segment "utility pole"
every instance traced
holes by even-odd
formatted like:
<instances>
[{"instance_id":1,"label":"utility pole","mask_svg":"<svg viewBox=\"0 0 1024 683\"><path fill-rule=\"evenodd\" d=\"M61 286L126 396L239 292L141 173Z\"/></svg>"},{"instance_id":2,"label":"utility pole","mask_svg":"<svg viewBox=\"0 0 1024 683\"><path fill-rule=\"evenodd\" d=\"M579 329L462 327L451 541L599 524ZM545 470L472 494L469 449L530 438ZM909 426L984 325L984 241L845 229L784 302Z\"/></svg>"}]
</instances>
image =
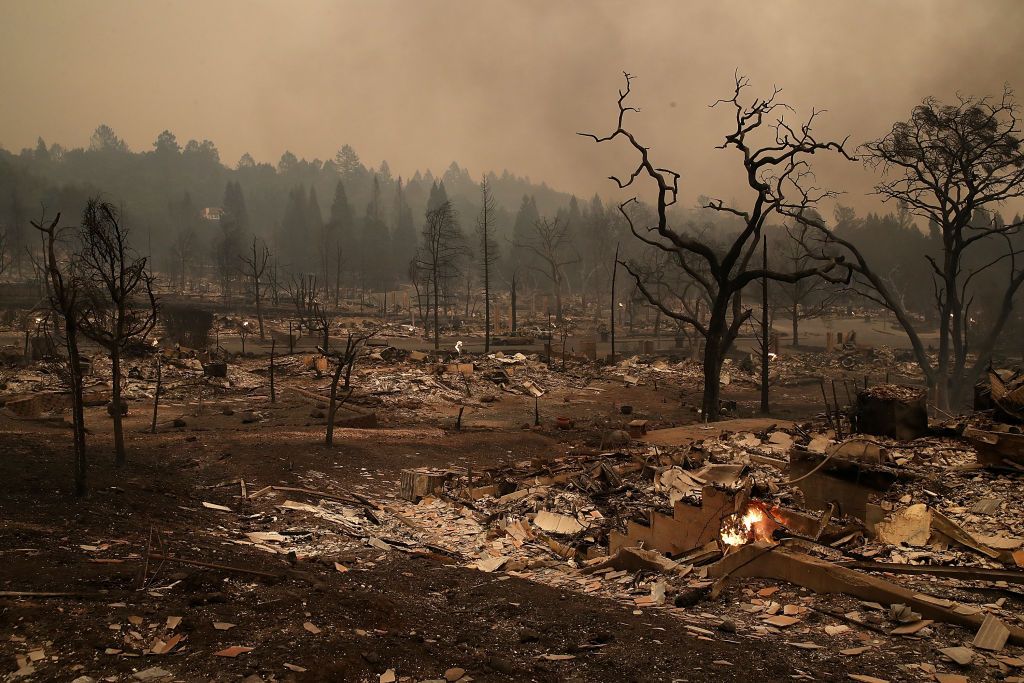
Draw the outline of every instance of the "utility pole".
<instances>
[{"instance_id":1,"label":"utility pole","mask_svg":"<svg viewBox=\"0 0 1024 683\"><path fill-rule=\"evenodd\" d=\"M769 370L769 339L768 284L767 271L768 267L767 246L767 235L763 239L762 268L763 272L762 283L762 334L761 401L761 411L764 415L769 413L769 390L768 386Z\"/></svg>"},{"instance_id":2,"label":"utility pole","mask_svg":"<svg viewBox=\"0 0 1024 683\"><path fill-rule=\"evenodd\" d=\"M517 328L517 281L516 272L514 271L511 278L510 299L510 318L511 334L515 335Z\"/></svg>"},{"instance_id":3,"label":"utility pole","mask_svg":"<svg viewBox=\"0 0 1024 683\"><path fill-rule=\"evenodd\" d=\"M615 289L617 269L619 249L619 244L617 241L616 249L613 261L613 266L611 282L610 327L611 353L611 362L615 363L615 326L616 310Z\"/></svg>"},{"instance_id":4,"label":"utility pole","mask_svg":"<svg viewBox=\"0 0 1024 683\"><path fill-rule=\"evenodd\" d=\"M161 366L162 352L158 347L156 350L156 386L154 394L153 412L151 426L151 433L156 433L158 415L159 399L162 388L162 379Z\"/></svg>"}]
</instances>

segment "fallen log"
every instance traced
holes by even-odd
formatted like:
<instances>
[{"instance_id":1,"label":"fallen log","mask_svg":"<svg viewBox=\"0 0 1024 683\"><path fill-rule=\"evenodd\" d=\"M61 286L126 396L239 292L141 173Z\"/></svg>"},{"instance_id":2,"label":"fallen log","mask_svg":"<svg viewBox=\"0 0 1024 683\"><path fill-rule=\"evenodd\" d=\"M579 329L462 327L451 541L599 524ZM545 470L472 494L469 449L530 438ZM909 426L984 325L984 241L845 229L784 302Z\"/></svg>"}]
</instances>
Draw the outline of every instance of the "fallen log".
<instances>
[{"instance_id":1,"label":"fallen log","mask_svg":"<svg viewBox=\"0 0 1024 683\"><path fill-rule=\"evenodd\" d=\"M249 495L249 499L257 498L270 491L274 491L292 493L299 493L358 506L365 504L355 496L347 497L299 487L290 487L271 485L254 492Z\"/></svg>"},{"instance_id":2,"label":"fallen log","mask_svg":"<svg viewBox=\"0 0 1024 683\"><path fill-rule=\"evenodd\" d=\"M92 599L105 599L109 600L112 596L118 595L121 593L103 592L88 593L82 592L48 592L26 591L0 591L0 598L34 598L38 599L49 598L69 598Z\"/></svg>"},{"instance_id":3,"label":"fallen log","mask_svg":"<svg viewBox=\"0 0 1024 683\"><path fill-rule=\"evenodd\" d=\"M940 604L942 600L921 594L868 574L787 549L782 545L757 542L745 545L708 568L708 576L724 580L733 577L769 578L788 582L823 594L842 593L865 600L886 604L905 604L925 618L961 626L977 631L984 621L983 615L958 611L956 606L947 607ZM1016 644L1024 644L1024 630L1016 626L1007 626L1010 632L1009 639Z\"/></svg>"},{"instance_id":4,"label":"fallen log","mask_svg":"<svg viewBox=\"0 0 1024 683\"><path fill-rule=\"evenodd\" d=\"M965 580L992 581L1004 581L1010 583L1024 584L1024 572L1012 570L971 567L932 565L913 565L864 561L839 562L840 566L858 570L915 575L927 575L945 577L952 577Z\"/></svg>"},{"instance_id":5,"label":"fallen log","mask_svg":"<svg viewBox=\"0 0 1024 683\"><path fill-rule=\"evenodd\" d=\"M669 559L659 553L636 547L622 547L612 555L600 558L586 566L581 570L583 574L592 574L601 570L606 569L633 571L644 570L684 576L692 570L692 565L684 565Z\"/></svg>"},{"instance_id":6,"label":"fallen log","mask_svg":"<svg viewBox=\"0 0 1024 683\"><path fill-rule=\"evenodd\" d=\"M149 556L149 560L175 563L248 575L269 579L280 579L282 575L278 574L245 568L219 564L173 556L168 556L154 553Z\"/></svg>"}]
</instances>

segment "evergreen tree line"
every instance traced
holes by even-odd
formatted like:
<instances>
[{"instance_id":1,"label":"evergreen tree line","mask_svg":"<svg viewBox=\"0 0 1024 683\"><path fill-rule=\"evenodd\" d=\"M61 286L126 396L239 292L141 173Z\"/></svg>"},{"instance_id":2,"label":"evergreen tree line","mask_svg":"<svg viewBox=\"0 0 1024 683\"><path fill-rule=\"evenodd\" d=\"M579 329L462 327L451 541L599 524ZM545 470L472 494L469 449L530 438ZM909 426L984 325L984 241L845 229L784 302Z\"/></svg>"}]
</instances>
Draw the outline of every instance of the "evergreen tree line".
<instances>
[{"instance_id":1,"label":"evergreen tree line","mask_svg":"<svg viewBox=\"0 0 1024 683\"><path fill-rule=\"evenodd\" d=\"M475 227L482 207L480 181L486 181L495 204L489 218L491 292L508 291L514 281L524 289L550 293L555 285L536 248L538 225L548 220L566 234L556 247L563 294L575 294L585 303L606 307L616 245L623 260L653 259L648 249L630 235L617 207L595 196L586 201L506 172L475 177L454 162L440 177L426 170L406 179L393 176L386 161L374 169L366 165L351 146L345 145L328 161L301 159L286 151L276 165L257 162L247 153L231 169L223 164L213 142L190 140L183 147L169 130L158 135L151 150L135 152L106 125L97 128L88 147L68 149L40 141L16 154L0 148L0 229L5 235L7 275L28 277L32 264L27 252L37 247L30 223L42 207L74 214L96 193L120 207L125 221L134 226L135 245L169 281L182 289L197 272L218 273L226 291L241 282L240 260L254 237L271 247L273 273L314 273L328 292L350 287L372 292L411 284L428 212L449 201L462 253L449 280L446 305L451 306L463 296L483 288L483 248ZM942 252L934 226L916 226L906 209L860 217L847 207L838 207L835 218L837 232L857 243L906 297L909 308L927 316L933 309L930 292L918 285L929 276L925 254ZM677 207L672 214L676 223L712 242L724 240L737 227L715 212ZM801 304L806 307L835 294L834 288L823 288ZM640 294L627 291L624 300L640 302ZM652 209L642 204L633 207L639 216ZM1002 277L998 268L986 277Z\"/></svg>"}]
</instances>

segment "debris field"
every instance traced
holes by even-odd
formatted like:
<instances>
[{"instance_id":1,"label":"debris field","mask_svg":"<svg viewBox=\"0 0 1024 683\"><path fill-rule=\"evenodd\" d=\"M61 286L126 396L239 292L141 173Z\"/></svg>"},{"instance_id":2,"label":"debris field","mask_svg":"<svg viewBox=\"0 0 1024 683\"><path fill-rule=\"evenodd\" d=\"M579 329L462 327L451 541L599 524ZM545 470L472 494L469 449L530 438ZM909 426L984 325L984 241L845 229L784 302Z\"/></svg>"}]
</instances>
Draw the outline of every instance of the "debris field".
<instances>
[{"instance_id":1,"label":"debris field","mask_svg":"<svg viewBox=\"0 0 1024 683\"><path fill-rule=\"evenodd\" d=\"M315 354L287 354L276 360L276 394L270 395L266 359L240 356L216 365L178 350L162 354L159 416L148 430L157 379L152 362L129 368L127 432L139 465L127 471L109 466L109 442L96 451L93 495L70 506L60 496L67 431L58 379L45 365L5 370L3 422L2 574L0 578L0 650L7 680L142 681L211 680L273 681L697 680L1024 681L1024 504L1018 492L1024 464L1016 374L992 371L979 410L967 418L930 418L918 387L883 383L870 354L849 374L840 351L814 359L817 383L804 382L794 361L778 356L773 367L778 417L755 417L756 378L741 360L727 365L725 395L735 406L729 419L705 425L694 407L701 369L691 361L638 356L610 366L509 351L435 361L422 353L373 346L355 372L359 382L337 417L336 446L321 443L329 381ZM104 383L97 378L86 418L103 445ZM28 457L33 471L14 476Z\"/></svg>"}]
</instances>

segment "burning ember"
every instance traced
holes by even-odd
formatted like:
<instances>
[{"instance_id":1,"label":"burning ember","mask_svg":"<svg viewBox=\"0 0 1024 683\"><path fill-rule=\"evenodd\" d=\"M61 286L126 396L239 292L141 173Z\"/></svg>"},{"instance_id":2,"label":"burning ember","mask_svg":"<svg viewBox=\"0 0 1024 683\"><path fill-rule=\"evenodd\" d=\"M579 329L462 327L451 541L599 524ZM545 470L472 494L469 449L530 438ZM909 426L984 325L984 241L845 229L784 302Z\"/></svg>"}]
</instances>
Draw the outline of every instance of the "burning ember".
<instances>
[{"instance_id":1,"label":"burning ember","mask_svg":"<svg viewBox=\"0 0 1024 683\"><path fill-rule=\"evenodd\" d=\"M722 520L721 539L723 544L730 546L739 546L757 540L772 540L773 531L781 525L770 516L763 503L752 501L743 513L735 513Z\"/></svg>"}]
</instances>

